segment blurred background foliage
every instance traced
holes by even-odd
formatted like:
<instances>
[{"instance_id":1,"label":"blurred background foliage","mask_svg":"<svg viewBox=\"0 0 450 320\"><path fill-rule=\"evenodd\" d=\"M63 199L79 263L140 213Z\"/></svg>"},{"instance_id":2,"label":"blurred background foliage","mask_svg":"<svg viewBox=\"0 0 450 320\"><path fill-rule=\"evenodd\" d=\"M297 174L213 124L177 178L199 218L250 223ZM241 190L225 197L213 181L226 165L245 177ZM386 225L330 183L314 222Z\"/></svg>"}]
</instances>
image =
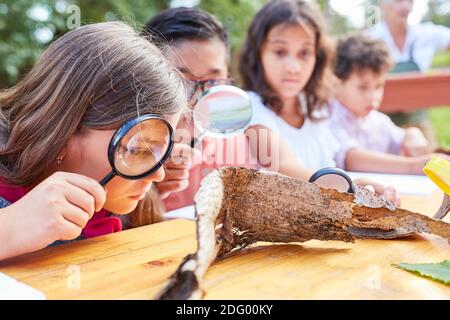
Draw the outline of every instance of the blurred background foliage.
<instances>
[{"instance_id":1,"label":"blurred background foliage","mask_svg":"<svg viewBox=\"0 0 450 320\"><path fill-rule=\"evenodd\" d=\"M139 30L148 19L162 10L174 6L197 6L214 14L223 22L230 32L233 56L235 62L245 35L245 31L254 15L267 0L95 0L0 0L0 88L10 87L30 69L41 52L56 38L69 30L68 24L75 4L80 11L80 21L81 25L90 23L115 20L124 20ZM336 36L356 29L348 18L333 10L331 4L332 0L316 0L326 19L330 33ZM428 12L422 20L450 26L450 0L429 0ZM439 138L443 145L450 146L450 127L448 123L450 116L450 108L441 108L437 111L432 111L432 117L439 128L438 134L443 133ZM433 66L449 68L450 64L450 52L436 55ZM368 9L370 5L376 5L379 0L360 0ZM232 67L232 72L236 72L236 62ZM370 11L366 8L366 21Z\"/></svg>"},{"instance_id":2,"label":"blurred background foliage","mask_svg":"<svg viewBox=\"0 0 450 320\"><path fill-rule=\"evenodd\" d=\"M67 21L72 13L71 4L80 7L81 24L114 20L124 20L138 29L152 16L162 10L172 6L189 5L194 5L213 13L226 25L230 32L231 42L236 54L245 36L245 32L254 14L268 0L103 0L99 1L81 0L0 0L0 88L12 85L28 70L45 47L53 40L68 30ZM355 29L347 18L334 11L330 4L330 0L316 0L328 21L331 34L338 35ZM443 9L449 6L448 0L429 0L429 12L423 19L450 26L450 14ZM436 57L435 66L450 66L450 54L443 54ZM378 0L364 0L367 5L376 4Z\"/></svg>"},{"instance_id":3,"label":"blurred background foliage","mask_svg":"<svg viewBox=\"0 0 450 320\"><path fill-rule=\"evenodd\" d=\"M53 40L68 30L67 21L73 13L71 5L77 5L80 9L81 24L115 20L122 20L127 22L138 29L152 16L178 2L171 0L104 0L100 1L80 0L1 0L0 5L0 88L12 85L29 69L45 47ZM190 2L217 15L230 30L231 40L233 47L237 47L243 38L245 30L253 15L265 1L261 0L203 0ZM178 1L179 5L184 3Z\"/></svg>"}]
</instances>

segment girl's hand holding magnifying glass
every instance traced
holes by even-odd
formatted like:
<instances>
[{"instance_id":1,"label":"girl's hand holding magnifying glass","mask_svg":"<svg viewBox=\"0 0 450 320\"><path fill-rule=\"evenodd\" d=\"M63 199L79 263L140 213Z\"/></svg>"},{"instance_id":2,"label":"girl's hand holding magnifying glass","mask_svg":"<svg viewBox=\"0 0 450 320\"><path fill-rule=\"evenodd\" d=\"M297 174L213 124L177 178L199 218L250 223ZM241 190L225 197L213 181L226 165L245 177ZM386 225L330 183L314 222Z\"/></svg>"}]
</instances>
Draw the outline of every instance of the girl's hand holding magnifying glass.
<instances>
[{"instance_id":1,"label":"girl's hand holding magnifying glass","mask_svg":"<svg viewBox=\"0 0 450 320\"><path fill-rule=\"evenodd\" d=\"M34 188L19 201L4 209L5 213L1 222L8 225L10 243L14 244L12 256L40 249L45 247L58 240L71 240L78 237L94 213L101 210L106 199L106 193L102 186L95 180L79 174L60 172L56 172ZM28 208L33 208L32 213ZM15 213L9 215L10 211Z\"/></svg>"}]
</instances>

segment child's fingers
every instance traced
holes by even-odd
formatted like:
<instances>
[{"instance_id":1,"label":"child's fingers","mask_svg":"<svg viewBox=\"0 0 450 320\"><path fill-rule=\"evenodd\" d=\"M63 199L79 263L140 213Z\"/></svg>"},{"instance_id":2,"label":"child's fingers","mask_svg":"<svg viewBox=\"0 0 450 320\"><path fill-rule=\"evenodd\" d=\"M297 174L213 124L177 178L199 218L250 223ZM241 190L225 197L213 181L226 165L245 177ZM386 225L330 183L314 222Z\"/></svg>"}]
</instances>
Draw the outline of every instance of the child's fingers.
<instances>
[{"instance_id":1,"label":"child's fingers","mask_svg":"<svg viewBox=\"0 0 450 320\"><path fill-rule=\"evenodd\" d=\"M63 214L64 219L68 221L81 228L85 227L90 218L89 214L77 206L73 205L69 205L64 211L62 214Z\"/></svg>"},{"instance_id":2,"label":"child's fingers","mask_svg":"<svg viewBox=\"0 0 450 320\"><path fill-rule=\"evenodd\" d=\"M370 186L372 191L381 195L382 195L385 189L384 185L381 184L370 179L360 178L354 180L355 184L356 184L361 187L366 188L364 187Z\"/></svg>"},{"instance_id":3,"label":"child's fingers","mask_svg":"<svg viewBox=\"0 0 450 320\"><path fill-rule=\"evenodd\" d=\"M429 146L419 146L412 148L408 150L407 149L406 155L409 156L414 157L424 155L429 153L430 151L428 147Z\"/></svg>"},{"instance_id":4,"label":"child's fingers","mask_svg":"<svg viewBox=\"0 0 450 320\"><path fill-rule=\"evenodd\" d=\"M173 181L166 181L162 182L157 185L160 196L164 199L168 197L171 193L181 191L185 189L189 186L189 182L186 180L175 180Z\"/></svg>"},{"instance_id":5,"label":"child's fingers","mask_svg":"<svg viewBox=\"0 0 450 320\"><path fill-rule=\"evenodd\" d=\"M67 220L63 219L59 226L59 230L60 238L59 240L71 240L75 239L81 234L82 230L82 228L75 224Z\"/></svg>"},{"instance_id":6,"label":"child's fingers","mask_svg":"<svg viewBox=\"0 0 450 320\"><path fill-rule=\"evenodd\" d=\"M73 205L78 207L89 215L89 218L91 218L96 210L94 196L89 193L83 189L71 184L68 184L65 191L65 196L68 202Z\"/></svg>"},{"instance_id":7,"label":"child's fingers","mask_svg":"<svg viewBox=\"0 0 450 320\"><path fill-rule=\"evenodd\" d=\"M195 164L199 163L199 159L201 159L201 153L196 149L194 149L187 145L183 144L175 144L174 148L172 152L170 160L165 166L168 167L179 167L177 168L183 167L188 169Z\"/></svg>"},{"instance_id":8,"label":"child's fingers","mask_svg":"<svg viewBox=\"0 0 450 320\"><path fill-rule=\"evenodd\" d=\"M386 187L384 192L383 194L384 198L388 200L392 203L397 207L401 206L400 205L400 200L398 196L395 188L391 186L387 186L389 187Z\"/></svg>"},{"instance_id":9,"label":"child's fingers","mask_svg":"<svg viewBox=\"0 0 450 320\"><path fill-rule=\"evenodd\" d=\"M97 212L101 210L106 200L106 193L104 188L95 180L85 176L74 174L66 173L65 176L66 181L75 186L84 190L94 197L95 203L95 211Z\"/></svg>"},{"instance_id":10,"label":"child's fingers","mask_svg":"<svg viewBox=\"0 0 450 320\"><path fill-rule=\"evenodd\" d=\"M165 180L169 181L174 180L187 180L189 177L189 172L188 170L183 168L181 169L172 169L166 168L165 172L166 174Z\"/></svg>"},{"instance_id":11,"label":"child's fingers","mask_svg":"<svg viewBox=\"0 0 450 320\"><path fill-rule=\"evenodd\" d=\"M354 181L359 186L367 189L378 194L383 196L385 199L390 201L391 203L395 204L396 208L400 206L400 200L394 187L390 186L385 187L385 186L379 183L372 181L368 179L358 179Z\"/></svg>"}]
</instances>

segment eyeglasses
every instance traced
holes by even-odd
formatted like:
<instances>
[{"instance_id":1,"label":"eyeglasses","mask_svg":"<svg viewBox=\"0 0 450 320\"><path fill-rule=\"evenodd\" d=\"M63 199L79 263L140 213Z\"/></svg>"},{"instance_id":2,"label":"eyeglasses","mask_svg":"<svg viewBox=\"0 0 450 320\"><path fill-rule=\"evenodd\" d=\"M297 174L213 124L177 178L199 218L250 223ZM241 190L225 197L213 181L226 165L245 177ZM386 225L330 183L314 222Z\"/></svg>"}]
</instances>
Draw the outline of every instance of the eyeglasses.
<instances>
[{"instance_id":1,"label":"eyeglasses","mask_svg":"<svg viewBox=\"0 0 450 320\"><path fill-rule=\"evenodd\" d=\"M192 80L188 81L189 86L190 90L189 99L190 105L193 106L197 103L201 96L205 94L208 90L216 86L227 85L234 85L235 81L231 78L224 78L220 79L213 79L197 81L198 80Z\"/></svg>"}]
</instances>

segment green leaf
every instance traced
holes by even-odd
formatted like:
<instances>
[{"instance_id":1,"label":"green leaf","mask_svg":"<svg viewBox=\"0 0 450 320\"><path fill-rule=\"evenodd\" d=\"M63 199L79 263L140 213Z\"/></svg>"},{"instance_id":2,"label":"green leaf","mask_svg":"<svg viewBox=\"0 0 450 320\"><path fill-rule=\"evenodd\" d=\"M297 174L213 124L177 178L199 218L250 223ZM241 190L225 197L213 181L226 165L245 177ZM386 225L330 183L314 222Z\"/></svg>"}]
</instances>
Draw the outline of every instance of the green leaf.
<instances>
[{"instance_id":1,"label":"green leaf","mask_svg":"<svg viewBox=\"0 0 450 320\"><path fill-rule=\"evenodd\" d=\"M428 277L443 283L450 286L450 260L446 260L440 263L419 264L415 264L401 263L395 266L410 272L416 273L424 277Z\"/></svg>"}]
</instances>

